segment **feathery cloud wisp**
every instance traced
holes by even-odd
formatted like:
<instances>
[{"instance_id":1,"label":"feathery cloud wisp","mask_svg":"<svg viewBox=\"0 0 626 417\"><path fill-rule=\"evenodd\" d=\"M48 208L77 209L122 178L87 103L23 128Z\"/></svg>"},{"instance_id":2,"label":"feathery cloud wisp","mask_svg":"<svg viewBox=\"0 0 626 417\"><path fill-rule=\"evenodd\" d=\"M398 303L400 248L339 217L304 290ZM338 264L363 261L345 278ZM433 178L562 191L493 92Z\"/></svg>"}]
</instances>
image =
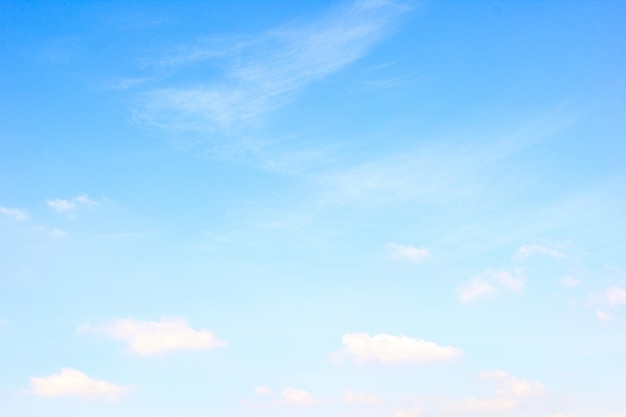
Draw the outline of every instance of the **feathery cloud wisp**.
<instances>
[{"instance_id":1,"label":"feathery cloud wisp","mask_svg":"<svg viewBox=\"0 0 626 417\"><path fill-rule=\"evenodd\" d=\"M47 205L52 209L59 212L69 212L79 207L93 207L97 205L97 202L89 198L85 193L76 197L69 199L58 199L46 200Z\"/></svg>"},{"instance_id":2,"label":"feathery cloud wisp","mask_svg":"<svg viewBox=\"0 0 626 417\"><path fill-rule=\"evenodd\" d=\"M128 342L127 349L141 356L148 356L164 354L172 351L187 350L195 351L206 350L226 346L227 342L218 338L212 333L205 329L195 330L190 327L184 319L180 318L166 319L159 322L154 322L131 319L119 319L110 324L95 327L85 326L80 327L78 332L86 332L103 333L115 339L123 340Z\"/></svg>"},{"instance_id":3,"label":"feathery cloud wisp","mask_svg":"<svg viewBox=\"0 0 626 417\"><path fill-rule=\"evenodd\" d=\"M448 346L440 346L433 342L426 341L422 339L413 339L406 336L396 336L382 333L374 336L365 333L346 334L342 338L343 348L332 356L337 359L349 358L357 362L377 362L393 364L408 363L426 363L456 359L464 355L460 349Z\"/></svg>"},{"instance_id":4,"label":"feathery cloud wisp","mask_svg":"<svg viewBox=\"0 0 626 417\"><path fill-rule=\"evenodd\" d=\"M49 397L68 396L78 396L90 399L94 399L103 398L109 400L114 400L118 399L132 390L132 386L122 386L91 378L84 373L75 369L69 368L63 368L59 373L48 376L31 378L29 393L30 392L36 395Z\"/></svg>"},{"instance_id":5,"label":"feathery cloud wisp","mask_svg":"<svg viewBox=\"0 0 626 417\"><path fill-rule=\"evenodd\" d=\"M536 244L530 244L526 245L522 245L516 252L515 257L519 259L524 259L529 257L535 254L542 254L554 258L566 258L566 255L562 252L558 250L542 245Z\"/></svg>"},{"instance_id":6,"label":"feathery cloud wisp","mask_svg":"<svg viewBox=\"0 0 626 417\"><path fill-rule=\"evenodd\" d=\"M252 40L234 43L216 50L211 46L196 45L180 56L168 58L168 65L176 66L193 64L210 59L226 59L229 63L223 81L201 84L193 88L174 87L158 89L144 94L137 110L137 117L155 126L177 131L210 130L230 130L236 126L244 126L286 103L292 94L306 85L340 70L362 57L382 38L392 22L409 8L404 5L390 1L376 0L361 0L338 9L325 17L302 26L272 30Z\"/></svg>"}]
</instances>

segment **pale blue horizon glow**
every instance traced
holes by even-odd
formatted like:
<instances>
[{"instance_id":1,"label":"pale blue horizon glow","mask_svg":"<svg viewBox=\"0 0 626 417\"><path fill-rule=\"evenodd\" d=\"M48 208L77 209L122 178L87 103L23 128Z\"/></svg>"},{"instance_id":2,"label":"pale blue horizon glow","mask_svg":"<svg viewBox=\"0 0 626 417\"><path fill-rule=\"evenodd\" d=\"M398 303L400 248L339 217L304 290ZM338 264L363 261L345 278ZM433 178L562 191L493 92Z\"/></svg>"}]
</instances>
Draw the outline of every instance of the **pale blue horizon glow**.
<instances>
[{"instance_id":1,"label":"pale blue horizon glow","mask_svg":"<svg viewBox=\"0 0 626 417\"><path fill-rule=\"evenodd\" d=\"M623 389L626 366L626 154L625 3L608 1L478 2L364 0L301 2L6 2L0 6L0 344L0 417L113 415L121 417L383 416L626 417Z\"/></svg>"}]
</instances>

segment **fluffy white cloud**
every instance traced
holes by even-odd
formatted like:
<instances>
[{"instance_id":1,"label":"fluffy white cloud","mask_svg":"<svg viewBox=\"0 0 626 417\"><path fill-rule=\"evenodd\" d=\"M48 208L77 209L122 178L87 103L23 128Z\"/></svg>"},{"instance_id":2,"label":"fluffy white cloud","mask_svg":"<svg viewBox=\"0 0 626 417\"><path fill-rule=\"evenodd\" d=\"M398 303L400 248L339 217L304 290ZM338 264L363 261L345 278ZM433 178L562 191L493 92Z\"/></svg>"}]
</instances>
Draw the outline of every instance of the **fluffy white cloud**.
<instances>
[{"instance_id":1,"label":"fluffy white cloud","mask_svg":"<svg viewBox=\"0 0 626 417\"><path fill-rule=\"evenodd\" d=\"M545 393L545 389L543 385L538 382L517 378L504 371L498 370L493 370L480 373L478 379L495 381L497 385L496 395L492 398L478 399L472 397L448 405L443 408L447 411L456 412L503 411L510 410L522 406L524 402L533 398L542 397Z\"/></svg>"},{"instance_id":2,"label":"fluffy white cloud","mask_svg":"<svg viewBox=\"0 0 626 417\"><path fill-rule=\"evenodd\" d=\"M547 247L542 245L536 244L522 245L516 252L515 257L519 259L523 259L528 257L534 254L541 254L546 255L553 258L564 258L567 256L565 254L555 249Z\"/></svg>"},{"instance_id":3,"label":"fluffy white cloud","mask_svg":"<svg viewBox=\"0 0 626 417\"><path fill-rule=\"evenodd\" d=\"M47 397L70 396L78 396L90 399L94 399L103 398L109 400L116 400L132 390L132 386L122 386L91 378L82 372L71 368L63 368L59 373L48 376L31 378L29 391L34 394Z\"/></svg>"},{"instance_id":4,"label":"fluffy white cloud","mask_svg":"<svg viewBox=\"0 0 626 417\"><path fill-rule=\"evenodd\" d=\"M581 284L581 281L576 279L572 277L566 277L560 280L561 284L568 287L572 287L577 286Z\"/></svg>"},{"instance_id":5,"label":"fluffy white cloud","mask_svg":"<svg viewBox=\"0 0 626 417\"><path fill-rule=\"evenodd\" d=\"M512 273L505 270L487 270L480 275L472 278L465 284L459 287L457 291L461 302L466 303L479 299L489 298L494 296L502 290L518 293L523 293L526 277L522 275L521 270L515 269Z\"/></svg>"},{"instance_id":6,"label":"fluffy white cloud","mask_svg":"<svg viewBox=\"0 0 626 417\"><path fill-rule=\"evenodd\" d=\"M0 214L5 215L3 216L9 217L15 220L21 221L26 220L29 218L28 214L24 211L16 208L12 208L4 207L0 206Z\"/></svg>"},{"instance_id":7,"label":"fluffy white cloud","mask_svg":"<svg viewBox=\"0 0 626 417\"><path fill-rule=\"evenodd\" d=\"M93 207L98 204L96 201L92 200L85 194L69 199L55 199L46 201L47 205L52 209L59 212L69 212L75 209L80 206L89 207Z\"/></svg>"},{"instance_id":8,"label":"fluffy white cloud","mask_svg":"<svg viewBox=\"0 0 626 417\"><path fill-rule=\"evenodd\" d=\"M611 320L612 318L612 314L606 311L599 309L598 309L595 314L597 319L601 321L602 322L607 322Z\"/></svg>"},{"instance_id":9,"label":"fluffy white cloud","mask_svg":"<svg viewBox=\"0 0 626 417\"><path fill-rule=\"evenodd\" d=\"M295 406L311 406L317 404L318 402L313 396L312 394L307 391L288 386L283 389L282 393L282 397L285 403Z\"/></svg>"},{"instance_id":10,"label":"fluffy white cloud","mask_svg":"<svg viewBox=\"0 0 626 417\"><path fill-rule=\"evenodd\" d=\"M165 319L159 322L155 322L129 319L119 319L109 324L95 327L85 326L80 327L79 332L92 332L105 334L115 339L123 340L128 342L128 350L143 356L157 355L180 350L190 350L194 351L211 349L227 345L226 341L220 340L212 333L205 329L195 330L189 327L185 319L179 318Z\"/></svg>"},{"instance_id":11,"label":"fluffy white cloud","mask_svg":"<svg viewBox=\"0 0 626 417\"><path fill-rule=\"evenodd\" d=\"M406 336L395 336L387 334L380 334L372 336L366 333L355 333L342 336L343 349L333 355L336 359L350 358L357 362L369 362L373 361L385 363L426 363L459 358L463 353L460 349L448 346L440 346L435 343L419 339L413 339Z\"/></svg>"},{"instance_id":12,"label":"fluffy white cloud","mask_svg":"<svg viewBox=\"0 0 626 417\"><path fill-rule=\"evenodd\" d=\"M373 394L367 393L356 393L351 391L347 391L344 396L344 402L352 404L380 404L384 401L382 397Z\"/></svg>"},{"instance_id":13,"label":"fluffy white cloud","mask_svg":"<svg viewBox=\"0 0 626 417\"><path fill-rule=\"evenodd\" d=\"M266 396L270 396L273 395L273 392L269 387L265 386L257 386L259 387L255 387L254 391L256 395Z\"/></svg>"},{"instance_id":14,"label":"fluffy white cloud","mask_svg":"<svg viewBox=\"0 0 626 417\"><path fill-rule=\"evenodd\" d=\"M421 262L425 260L431 253L425 248L418 248L411 245L403 245L395 243L391 243L388 245L389 249L389 259L394 260L406 260L414 262Z\"/></svg>"}]
</instances>

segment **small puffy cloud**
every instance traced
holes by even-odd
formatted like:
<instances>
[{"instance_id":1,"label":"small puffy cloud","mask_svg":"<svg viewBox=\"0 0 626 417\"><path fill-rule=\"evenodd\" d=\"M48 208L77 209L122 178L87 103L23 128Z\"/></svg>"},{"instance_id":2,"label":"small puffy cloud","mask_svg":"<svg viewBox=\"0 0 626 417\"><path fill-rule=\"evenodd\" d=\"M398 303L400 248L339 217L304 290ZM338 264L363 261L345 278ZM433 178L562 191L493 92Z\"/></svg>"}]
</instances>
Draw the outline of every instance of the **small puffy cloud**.
<instances>
[{"instance_id":1,"label":"small puffy cloud","mask_svg":"<svg viewBox=\"0 0 626 417\"><path fill-rule=\"evenodd\" d=\"M394 417L415 417L419 416L423 414L425 410L422 407L418 406L411 406L413 407L398 410L394 413Z\"/></svg>"},{"instance_id":2,"label":"small puffy cloud","mask_svg":"<svg viewBox=\"0 0 626 417\"><path fill-rule=\"evenodd\" d=\"M459 298L463 303L467 303L476 299L483 298L488 298L498 293L498 290L485 279L480 277L476 277L471 279L468 283L458 288Z\"/></svg>"},{"instance_id":3,"label":"small puffy cloud","mask_svg":"<svg viewBox=\"0 0 626 417\"><path fill-rule=\"evenodd\" d=\"M486 371L479 374L479 379L488 380L493 380L497 382L499 386L497 393L502 396L507 397L523 398L536 397L540 397L544 395L545 389L541 383L533 381L517 378L504 371L498 370L494 370L492 371Z\"/></svg>"},{"instance_id":4,"label":"small puffy cloud","mask_svg":"<svg viewBox=\"0 0 626 417\"><path fill-rule=\"evenodd\" d=\"M344 396L344 402L352 404L369 404L371 405L380 404L384 401L382 397L373 394L367 393L356 393L351 391L347 391Z\"/></svg>"},{"instance_id":5,"label":"small puffy cloud","mask_svg":"<svg viewBox=\"0 0 626 417\"><path fill-rule=\"evenodd\" d=\"M540 254L559 259L567 257L566 255L558 250L541 245L537 244L530 244L528 245L523 245L515 252L515 257L519 259L524 259L529 257L535 254Z\"/></svg>"},{"instance_id":6,"label":"small puffy cloud","mask_svg":"<svg viewBox=\"0 0 626 417\"><path fill-rule=\"evenodd\" d=\"M472 397L456 402L444 407L446 411L459 412L493 412L511 410L519 407L523 405L525 401L535 398L541 397L545 395L545 388L540 382L533 381L517 378L504 371L498 370L481 372L477 377L482 380L490 380L495 382L497 386L496 392L494 396L490 398L478 399Z\"/></svg>"},{"instance_id":7,"label":"small puffy cloud","mask_svg":"<svg viewBox=\"0 0 626 417\"><path fill-rule=\"evenodd\" d=\"M600 321L605 323L611 320L612 318L612 314L606 311L599 309L597 309L595 314L596 318Z\"/></svg>"},{"instance_id":8,"label":"small puffy cloud","mask_svg":"<svg viewBox=\"0 0 626 417\"><path fill-rule=\"evenodd\" d=\"M568 287L572 287L577 286L581 284L581 281L576 279L572 277L566 277L560 280L561 284Z\"/></svg>"},{"instance_id":9,"label":"small puffy cloud","mask_svg":"<svg viewBox=\"0 0 626 417\"><path fill-rule=\"evenodd\" d=\"M601 304L607 305L611 307L616 307L623 304L626 304L626 289L618 286L612 286L603 292L593 295L592 294L592 299Z\"/></svg>"},{"instance_id":10,"label":"small puffy cloud","mask_svg":"<svg viewBox=\"0 0 626 417\"><path fill-rule=\"evenodd\" d=\"M355 333L342 336L343 349L333 355L336 359L350 358L357 362L378 362L394 364L403 363L428 363L459 358L463 353L460 349L448 346L440 346L435 343L419 339L414 339L403 335L397 336L386 334L380 334L372 336L366 333Z\"/></svg>"},{"instance_id":11,"label":"small puffy cloud","mask_svg":"<svg viewBox=\"0 0 626 417\"><path fill-rule=\"evenodd\" d=\"M314 398L312 394L307 391L299 389L290 386L286 386L282 391L282 398L285 403L290 405L303 407L312 406L319 402Z\"/></svg>"},{"instance_id":12,"label":"small puffy cloud","mask_svg":"<svg viewBox=\"0 0 626 417\"><path fill-rule=\"evenodd\" d=\"M256 395L265 396L269 396L273 395L273 391L268 387L266 386L257 386L259 387L255 387L254 391Z\"/></svg>"},{"instance_id":13,"label":"small puffy cloud","mask_svg":"<svg viewBox=\"0 0 626 417\"><path fill-rule=\"evenodd\" d=\"M12 208L4 207L0 206L0 214L13 219L19 221L27 220L29 218L28 214L24 211L16 208Z\"/></svg>"},{"instance_id":14,"label":"small puffy cloud","mask_svg":"<svg viewBox=\"0 0 626 417\"><path fill-rule=\"evenodd\" d=\"M623 304L626 304L626 289L616 286L612 286L604 293L604 297L607 303L611 306L615 306Z\"/></svg>"},{"instance_id":15,"label":"small puffy cloud","mask_svg":"<svg viewBox=\"0 0 626 417\"><path fill-rule=\"evenodd\" d=\"M116 400L129 392L133 388L130 386L122 386L91 378L82 372L71 368L63 368L59 373L48 376L31 378L30 387L28 391L36 395L48 397L71 396L78 396L90 399L97 399L101 398L109 400Z\"/></svg>"},{"instance_id":16,"label":"small puffy cloud","mask_svg":"<svg viewBox=\"0 0 626 417\"><path fill-rule=\"evenodd\" d=\"M490 298L498 294L502 290L518 293L522 293L525 285L526 277L522 275L521 270L516 269L512 272L501 270L487 270L480 275L472 278L465 284L459 287L457 291L461 302L468 303L478 299Z\"/></svg>"},{"instance_id":17,"label":"small puffy cloud","mask_svg":"<svg viewBox=\"0 0 626 417\"><path fill-rule=\"evenodd\" d=\"M395 243L391 243L388 245L389 251L388 259L395 260L405 260L415 262L421 262L425 260L430 254L429 250L425 248L418 248L411 245L403 245Z\"/></svg>"},{"instance_id":18,"label":"small puffy cloud","mask_svg":"<svg viewBox=\"0 0 626 417\"><path fill-rule=\"evenodd\" d=\"M93 207L98 204L96 201L92 200L85 194L69 199L55 199L46 201L47 205L52 209L59 212L69 212L79 207Z\"/></svg>"},{"instance_id":19,"label":"small puffy cloud","mask_svg":"<svg viewBox=\"0 0 626 417\"><path fill-rule=\"evenodd\" d=\"M189 327L185 319L179 318L165 319L159 322L155 322L130 319L118 319L109 324L95 327L85 326L80 327L78 332L90 332L106 334L112 338L128 342L127 349L141 356L147 356L163 354L174 351L185 350L197 351L226 346L227 342L219 339L212 333L205 329L195 330Z\"/></svg>"}]
</instances>

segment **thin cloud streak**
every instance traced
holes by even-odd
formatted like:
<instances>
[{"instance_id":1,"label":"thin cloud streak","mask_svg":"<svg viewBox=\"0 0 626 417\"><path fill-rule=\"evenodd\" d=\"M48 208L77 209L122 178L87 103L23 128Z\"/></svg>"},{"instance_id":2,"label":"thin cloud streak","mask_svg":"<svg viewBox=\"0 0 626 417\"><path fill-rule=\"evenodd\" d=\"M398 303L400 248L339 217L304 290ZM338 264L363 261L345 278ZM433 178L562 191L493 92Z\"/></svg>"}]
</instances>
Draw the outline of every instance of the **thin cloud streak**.
<instances>
[{"instance_id":1,"label":"thin cloud streak","mask_svg":"<svg viewBox=\"0 0 626 417\"><path fill-rule=\"evenodd\" d=\"M227 70L221 81L202 83L194 87L170 87L148 91L140 98L136 113L138 119L158 127L173 131L216 131L228 133L259 120L261 116L282 106L292 99L293 93L312 83L340 70L367 54L374 45L381 40L397 18L409 9L406 5L382 0L366 0L356 2L338 9L325 17L302 26L271 30L250 42L238 42L221 50L204 49L200 46L191 49L188 54L168 59L170 65L190 64L209 59L224 59L228 61Z\"/></svg>"}]
</instances>

